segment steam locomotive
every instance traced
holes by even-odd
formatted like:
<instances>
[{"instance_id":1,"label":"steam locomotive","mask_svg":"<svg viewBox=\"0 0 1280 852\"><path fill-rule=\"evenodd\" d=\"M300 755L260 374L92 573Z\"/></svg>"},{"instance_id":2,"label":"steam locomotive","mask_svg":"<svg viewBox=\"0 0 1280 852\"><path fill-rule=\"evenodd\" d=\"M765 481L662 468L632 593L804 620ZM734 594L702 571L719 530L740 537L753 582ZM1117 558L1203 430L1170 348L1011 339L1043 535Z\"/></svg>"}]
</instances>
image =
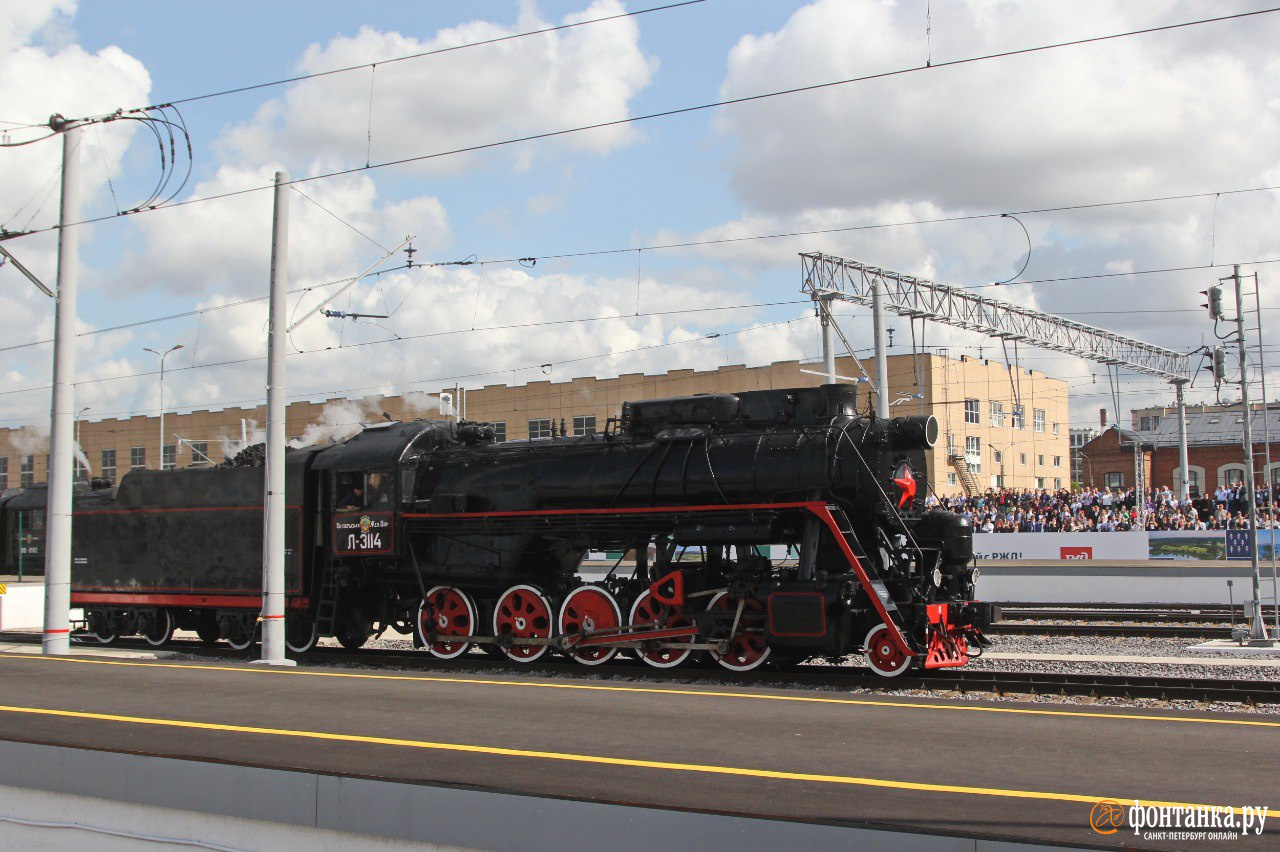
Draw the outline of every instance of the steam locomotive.
<instances>
[{"instance_id":1,"label":"steam locomotive","mask_svg":"<svg viewBox=\"0 0 1280 852\"><path fill-rule=\"evenodd\" d=\"M862 653L868 666L881 675L964 664L995 612L975 599L971 522L961 515L925 509L925 452L939 437L933 416L882 418L858 414L852 385L713 394L629 402L601 433L498 443L487 424L420 421L377 424L340 443L294 450L287 455L286 638L293 652L306 651L323 635L354 649L388 628L410 634L435 658L456 658L475 648L524 664L554 653L597 666L623 651L656 668L673 668L697 653L739 673L769 664ZM127 473L115 494L78 504L73 519L73 606L84 608L88 633L103 642L134 633L159 646L179 627L242 649L253 643L261 601L263 471L240 461L227 467Z\"/></svg>"}]
</instances>

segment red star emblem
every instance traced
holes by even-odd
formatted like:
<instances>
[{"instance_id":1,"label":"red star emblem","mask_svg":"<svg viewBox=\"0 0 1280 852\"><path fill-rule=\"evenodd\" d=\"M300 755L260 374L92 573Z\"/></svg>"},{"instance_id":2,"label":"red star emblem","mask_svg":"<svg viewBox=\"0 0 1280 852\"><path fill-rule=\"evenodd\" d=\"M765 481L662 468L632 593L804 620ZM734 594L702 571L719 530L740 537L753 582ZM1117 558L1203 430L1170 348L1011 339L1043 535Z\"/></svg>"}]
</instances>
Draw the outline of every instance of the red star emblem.
<instances>
[{"instance_id":1,"label":"red star emblem","mask_svg":"<svg viewBox=\"0 0 1280 852\"><path fill-rule=\"evenodd\" d=\"M904 462L895 470L893 481L901 490L901 495L897 505L900 510L915 498L917 490L917 483L908 465Z\"/></svg>"}]
</instances>

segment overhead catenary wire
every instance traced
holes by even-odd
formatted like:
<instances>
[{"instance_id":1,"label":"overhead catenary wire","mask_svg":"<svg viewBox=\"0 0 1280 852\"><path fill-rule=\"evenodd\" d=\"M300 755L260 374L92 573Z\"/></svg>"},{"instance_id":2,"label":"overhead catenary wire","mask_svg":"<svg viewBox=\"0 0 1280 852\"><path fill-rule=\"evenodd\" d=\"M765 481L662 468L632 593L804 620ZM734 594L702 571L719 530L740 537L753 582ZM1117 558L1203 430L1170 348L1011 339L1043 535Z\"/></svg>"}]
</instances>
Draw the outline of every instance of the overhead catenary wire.
<instances>
[{"instance_id":1,"label":"overhead catenary wire","mask_svg":"<svg viewBox=\"0 0 1280 852\"><path fill-rule=\"evenodd\" d=\"M514 137L441 151L409 156L367 165L345 168L292 179L289 185L330 179L370 171L489 150L580 133L699 112L861 83L1057 50L1243 19L1280 12L1280 6L1180 22L983 54L927 65L920 65L708 102ZM128 210L126 214L175 209L193 204L225 199L270 189L275 184L265 184L142 209ZM6 240L53 230L54 225L5 235ZM114 216L89 217L70 224L80 225L109 220ZM170 106L179 102L173 101L155 108ZM1038 211L1013 211L1023 213Z\"/></svg>"}]
</instances>

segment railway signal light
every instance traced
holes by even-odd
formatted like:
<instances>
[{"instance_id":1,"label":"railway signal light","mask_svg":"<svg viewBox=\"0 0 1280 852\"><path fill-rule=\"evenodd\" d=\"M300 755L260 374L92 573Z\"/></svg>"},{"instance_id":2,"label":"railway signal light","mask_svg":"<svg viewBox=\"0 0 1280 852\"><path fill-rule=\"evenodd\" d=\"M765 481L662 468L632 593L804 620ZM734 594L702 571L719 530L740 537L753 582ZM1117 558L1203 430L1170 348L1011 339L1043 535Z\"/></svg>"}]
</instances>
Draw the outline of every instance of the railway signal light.
<instances>
[{"instance_id":1,"label":"railway signal light","mask_svg":"<svg viewBox=\"0 0 1280 852\"><path fill-rule=\"evenodd\" d=\"M1200 292L1201 294L1206 296L1207 301L1201 306L1207 308L1210 318L1216 320L1222 319L1224 315L1223 310L1222 291L1222 287L1215 284Z\"/></svg>"},{"instance_id":2,"label":"railway signal light","mask_svg":"<svg viewBox=\"0 0 1280 852\"><path fill-rule=\"evenodd\" d=\"M1211 369L1216 383L1225 379L1226 373L1226 352L1224 347L1220 346L1214 346L1211 353L1212 363Z\"/></svg>"}]
</instances>

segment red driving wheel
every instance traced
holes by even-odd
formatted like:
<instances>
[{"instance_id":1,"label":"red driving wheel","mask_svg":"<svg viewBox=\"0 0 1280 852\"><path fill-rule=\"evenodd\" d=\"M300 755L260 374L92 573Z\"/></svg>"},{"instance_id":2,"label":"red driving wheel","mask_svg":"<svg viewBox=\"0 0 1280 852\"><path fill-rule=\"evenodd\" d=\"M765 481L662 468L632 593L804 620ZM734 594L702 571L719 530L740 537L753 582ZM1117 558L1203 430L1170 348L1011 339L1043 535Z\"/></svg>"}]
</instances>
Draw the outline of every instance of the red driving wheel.
<instances>
[{"instance_id":1,"label":"red driving wheel","mask_svg":"<svg viewBox=\"0 0 1280 852\"><path fill-rule=\"evenodd\" d=\"M595 631L610 630L621 626L622 621L619 607L613 595L607 590L598 586L584 585L571 592L563 602L559 615L558 630L559 634L578 634L589 635ZM597 665L607 662L617 654L617 648L605 646L575 647L571 654L575 660L586 665Z\"/></svg>"},{"instance_id":2,"label":"red driving wheel","mask_svg":"<svg viewBox=\"0 0 1280 852\"><path fill-rule=\"evenodd\" d=\"M737 631L729 640L726 653L722 654L711 650L711 656L723 667L732 671L743 672L752 670L760 666L769 658L771 651L765 640L765 624L766 614L764 602L754 598L747 598L743 608ZM739 600L730 597L725 590L714 596L708 606L708 610L725 611L736 613Z\"/></svg>"},{"instance_id":3,"label":"red driving wheel","mask_svg":"<svg viewBox=\"0 0 1280 852\"><path fill-rule=\"evenodd\" d=\"M462 655L472 646L468 641L451 641L446 637L476 636L477 623L476 610L473 602L465 592L453 587L437 586L428 591L420 606L418 617L418 629L422 643L433 656L443 659L452 659ZM434 632L435 642L431 637Z\"/></svg>"},{"instance_id":4,"label":"red driving wheel","mask_svg":"<svg viewBox=\"0 0 1280 852\"><path fill-rule=\"evenodd\" d=\"M497 647L511 660L526 663L535 661L547 652L549 644L521 644L520 639L550 639L553 619L551 604L537 588L527 585L518 585L507 589L497 601L493 618L494 636L500 639L507 638L511 644L499 643Z\"/></svg>"},{"instance_id":5,"label":"red driving wheel","mask_svg":"<svg viewBox=\"0 0 1280 852\"><path fill-rule=\"evenodd\" d=\"M652 629L690 627L692 623L683 613L683 609L660 602L653 597L650 591L646 590L636 600L632 607L630 615L630 624L637 627ZM692 649L662 647L663 642L659 639L651 650L639 649L637 653L641 661L648 665L658 668L672 668L686 661L692 653ZM668 641L687 642L693 640L693 635Z\"/></svg>"},{"instance_id":6,"label":"red driving wheel","mask_svg":"<svg viewBox=\"0 0 1280 852\"><path fill-rule=\"evenodd\" d=\"M885 677L895 677L909 669L910 657L901 651L894 642L886 625L878 624L869 631L864 642L866 660L869 667L876 673Z\"/></svg>"}]
</instances>

